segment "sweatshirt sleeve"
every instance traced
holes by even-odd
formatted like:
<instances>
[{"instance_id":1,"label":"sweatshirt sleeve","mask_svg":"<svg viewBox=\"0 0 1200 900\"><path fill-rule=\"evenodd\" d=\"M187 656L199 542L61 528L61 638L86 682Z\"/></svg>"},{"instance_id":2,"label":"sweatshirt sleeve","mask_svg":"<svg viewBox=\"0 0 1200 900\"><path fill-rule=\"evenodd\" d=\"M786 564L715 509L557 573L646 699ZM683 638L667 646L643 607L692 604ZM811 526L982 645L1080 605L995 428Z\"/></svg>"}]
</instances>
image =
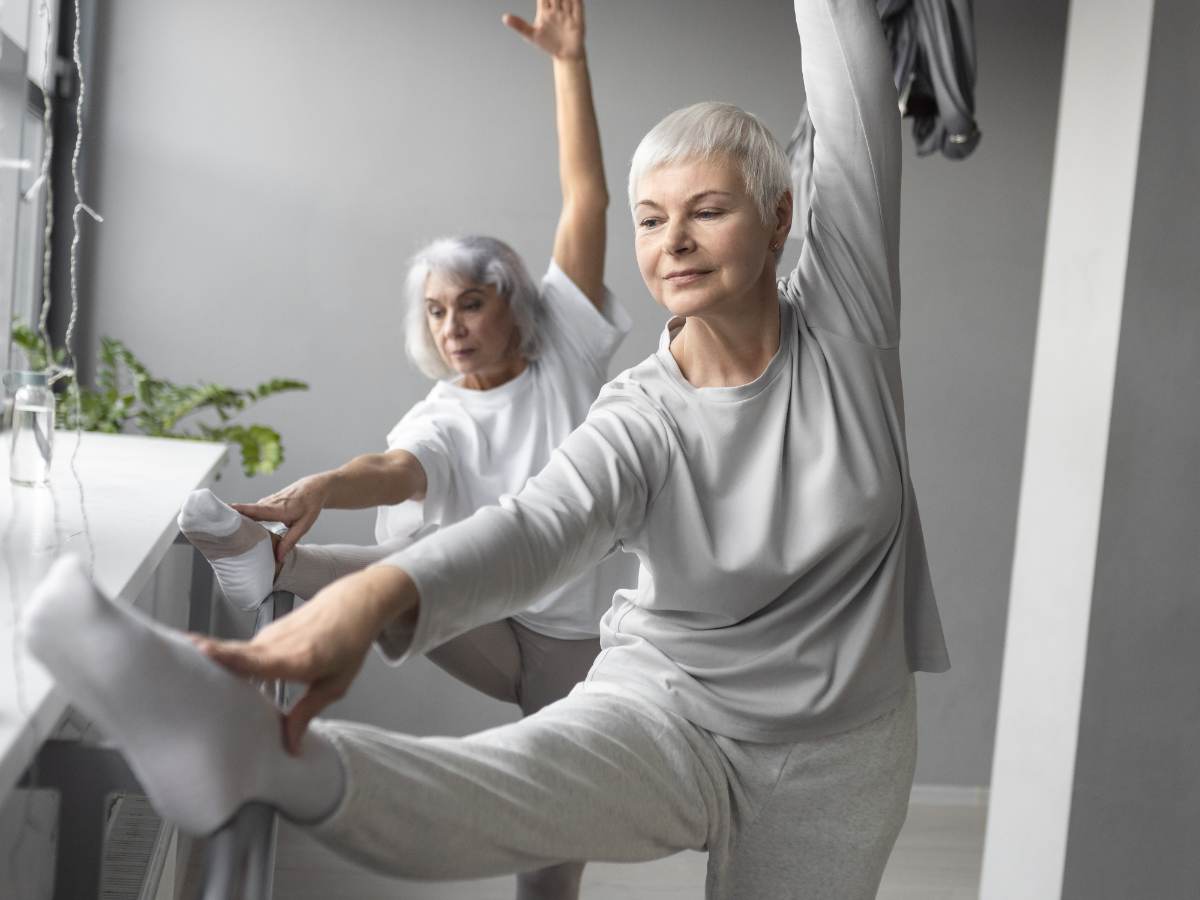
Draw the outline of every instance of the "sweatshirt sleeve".
<instances>
[{"instance_id":1,"label":"sweatshirt sleeve","mask_svg":"<svg viewBox=\"0 0 1200 900\"><path fill-rule=\"evenodd\" d=\"M811 325L875 347L894 347L899 341L899 246L901 159L900 122L897 93L892 78L890 56L874 0L794 0L806 93L814 134L812 186L807 220L793 225L804 229L805 242L799 261L785 288Z\"/></svg>"},{"instance_id":2,"label":"sweatshirt sleeve","mask_svg":"<svg viewBox=\"0 0 1200 900\"><path fill-rule=\"evenodd\" d=\"M466 519L437 532L379 563L404 569L415 581L421 599L415 630L387 629L378 641L386 657L397 660L424 653L473 628L515 614L603 559L640 526L648 501L667 466L664 431L650 416L601 396L583 424L554 452L548 465L517 494L501 497L498 506L484 507Z\"/></svg>"}]
</instances>

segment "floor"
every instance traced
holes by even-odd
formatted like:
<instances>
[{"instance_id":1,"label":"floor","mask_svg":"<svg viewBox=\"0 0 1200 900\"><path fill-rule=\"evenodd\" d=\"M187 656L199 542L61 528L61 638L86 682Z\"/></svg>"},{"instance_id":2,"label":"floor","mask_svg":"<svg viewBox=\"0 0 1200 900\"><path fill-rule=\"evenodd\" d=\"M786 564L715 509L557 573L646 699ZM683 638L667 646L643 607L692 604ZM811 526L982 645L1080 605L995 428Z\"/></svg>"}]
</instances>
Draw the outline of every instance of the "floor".
<instances>
[{"instance_id":1,"label":"floor","mask_svg":"<svg viewBox=\"0 0 1200 900\"><path fill-rule=\"evenodd\" d=\"M887 868L878 896L879 900L977 900L986 807L913 805ZM372 874L336 857L295 828L281 822L278 846L274 900L326 900L333 897L346 900L513 900L512 878L436 884L403 882ZM642 900L702 900L705 871L705 854L689 852L646 864L590 864L585 873L582 900Z\"/></svg>"}]
</instances>

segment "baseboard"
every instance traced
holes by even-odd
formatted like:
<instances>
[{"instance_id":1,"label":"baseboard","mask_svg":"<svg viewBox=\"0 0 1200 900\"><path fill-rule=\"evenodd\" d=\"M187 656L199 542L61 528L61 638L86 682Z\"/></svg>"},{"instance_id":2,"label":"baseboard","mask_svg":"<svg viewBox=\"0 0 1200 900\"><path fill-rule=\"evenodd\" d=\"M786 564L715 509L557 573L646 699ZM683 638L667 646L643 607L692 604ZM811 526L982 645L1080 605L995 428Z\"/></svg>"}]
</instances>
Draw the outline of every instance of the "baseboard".
<instances>
[{"instance_id":1,"label":"baseboard","mask_svg":"<svg viewBox=\"0 0 1200 900\"><path fill-rule=\"evenodd\" d=\"M989 789L983 786L969 786L926 784L914 784L911 789L910 804L926 805L982 807L987 805Z\"/></svg>"}]
</instances>

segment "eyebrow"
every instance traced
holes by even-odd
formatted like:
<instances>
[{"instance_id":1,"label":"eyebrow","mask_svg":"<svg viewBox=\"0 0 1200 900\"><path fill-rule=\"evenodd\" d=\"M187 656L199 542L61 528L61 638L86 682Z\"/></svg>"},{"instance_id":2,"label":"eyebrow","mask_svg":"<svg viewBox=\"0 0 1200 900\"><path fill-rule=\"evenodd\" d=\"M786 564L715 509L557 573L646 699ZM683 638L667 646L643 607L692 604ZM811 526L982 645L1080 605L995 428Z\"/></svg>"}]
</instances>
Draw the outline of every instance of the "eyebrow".
<instances>
[{"instance_id":1,"label":"eyebrow","mask_svg":"<svg viewBox=\"0 0 1200 900\"><path fill-rule=\"evenodd\" d=\"M461 299L466 295L470 293L483 293L482 287L470 287L465 289L452 299L457 300ZM425 303L434 303L441 304L443 301L437 298L429 297L425 297Z\"/></svg>"},{"instance_id":2,"label":"eyebrow","mask_svg":"<svg viewBox=\"0 0 1200 900\"><path fill-rule=\"evenodd\" d=\"M714 189L701 191L696 193L687 198L686 202L690 204L695 202L709 195L733 196L730 192ZM659 209L663 209L660 205L651 200L644 199L638 201L636 206L648 205Z\"/></svg>"}]
</instances>

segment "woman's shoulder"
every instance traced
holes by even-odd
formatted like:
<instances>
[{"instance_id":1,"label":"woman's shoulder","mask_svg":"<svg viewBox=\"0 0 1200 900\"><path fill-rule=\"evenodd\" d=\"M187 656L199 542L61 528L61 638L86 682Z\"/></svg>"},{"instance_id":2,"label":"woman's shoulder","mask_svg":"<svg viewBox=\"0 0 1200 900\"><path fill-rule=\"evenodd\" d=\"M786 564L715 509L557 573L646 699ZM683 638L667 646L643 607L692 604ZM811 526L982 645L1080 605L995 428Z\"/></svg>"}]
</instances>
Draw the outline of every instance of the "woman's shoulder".
<instances>
[{"instance_id":1,"label":"woman's shoulder","mask_svg":"<svg viewBox=\"0 0 1200 900\"><path fill-rule=\"evenodd\" d=\"M673 389L668 374L655 354L636 365L620 373L603 386L592 409L593 413L601 411L613 414L623 419L637 419L668 431L675 431L673 408Z\"/></svg>"},{"instance_id":2,"label":"woman's shoulder","mask_svg":"<svg viewBox=\"0 0 1200 900\"><path fill-rule=\"evenodd\" d=\"M443 434L458 427L459 423L470 419L469 414L451 385L444 381L438 381L426 397L412 405L387 435L389 448L408 435L420 435Z\"/></svg>"},{"instance_id":3,"label":"woman's shoulder","mask_svg":"<svg viewBox=\"0 0 1200 900\"><path fill-rule=\"evenodd\" d=\"M618 374L607 382L601 390L601 397L611 392L623 396L636 396L650 398L658 394L664 386L664 370L656 352Z\"/></svg>"}]
</instances>

